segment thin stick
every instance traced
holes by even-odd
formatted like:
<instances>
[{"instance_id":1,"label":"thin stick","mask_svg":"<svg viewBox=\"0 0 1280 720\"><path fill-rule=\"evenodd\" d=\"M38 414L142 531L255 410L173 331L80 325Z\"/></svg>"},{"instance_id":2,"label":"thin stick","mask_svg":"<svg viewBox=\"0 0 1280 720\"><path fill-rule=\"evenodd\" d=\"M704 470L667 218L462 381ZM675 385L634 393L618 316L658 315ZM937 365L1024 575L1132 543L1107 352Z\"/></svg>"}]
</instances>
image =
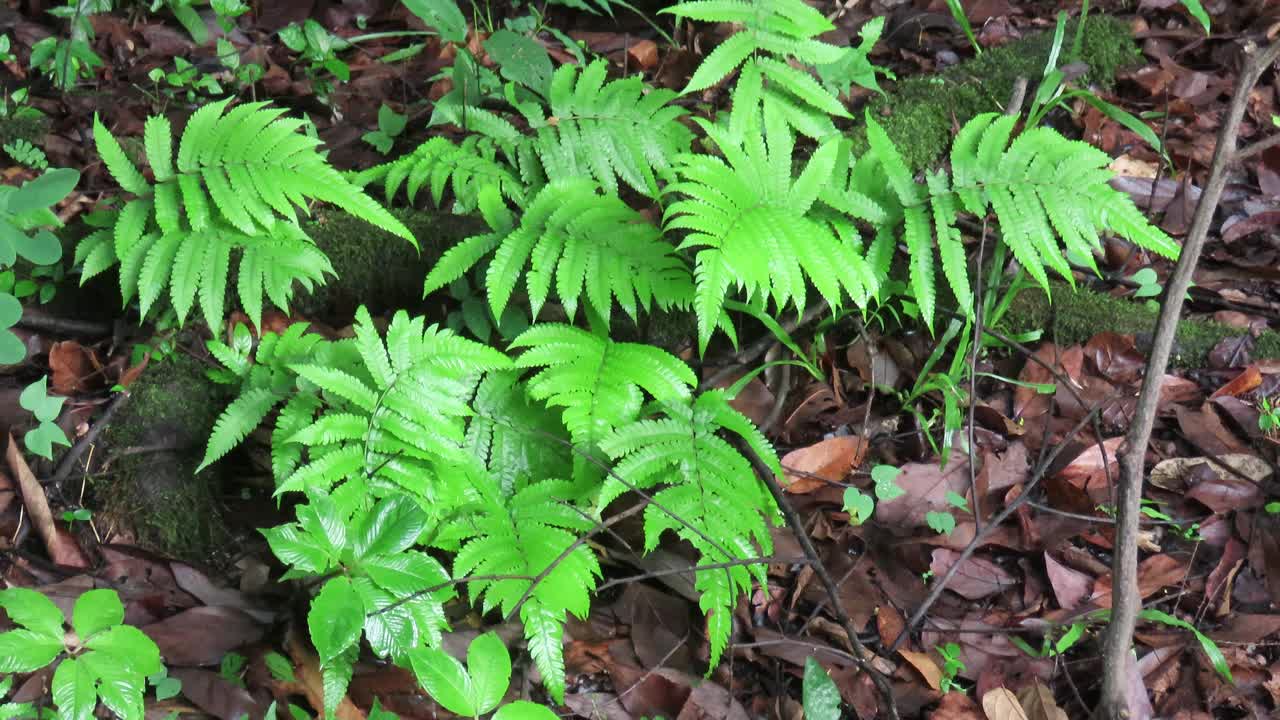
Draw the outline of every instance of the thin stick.
<instances>
[{"instance_id":1,"label":"thin stick","mask_svg":"<svg viewBox=\"0 0 1280 720\"><path fill-rule=\"evenodd\" d=\"M871 654L859 637L851 619L839 599L839 588L822 561L799 516L787 499L776 478L753 449L741 442L738 447L750 460L758 476L767 487L781 511L815 573L819 578L829 598L832 610L856 652L853 658L859 669L868 674L884 701L888 717L892 720L899 720L899 715L889 679L866 660Z\"/></svg>"},{"instance_id":2,"label":"thin stick","mask_svg":"<svg viewBox=\"0 0 1280 720\"><path fill-rule=\"evenodd\" d=\"M1185 241L1176 267L1168 282L1134 416L1126 440L1127 446L1120 460L1115 547L1113 558L1113 607L1104 645L1103 664L1105 670L1101 698L1094 717L1107 720L1120 720L1130 715L1126 695L1130 681L1124 671L1140 606L1137 578L1139 521L1145 457L1159 402L1161 380L1166 372L1185 295L1227 180L1227 169L1236 158L1235 151L1239 129L1251 90L1263 73L1280 55L1280 40L1260 51L1254 44L1245 49L1246 59L1218 136L1208 181L1197 204L1190 231Z\"/></svg>"},{"instance_id":3,"label":"thin stick","mask_svg":"<svg viewBox=\"0 0 1280 720\"><path fill-rule=\"evenodd\" d=\"M53 474L44 484L58 487L69 478L72 472L76 469L79 458L96 442L97 438L119 408L129 397L128 393L121 392L111 399L102 415L89 429L66 453L60 461Z\"/></svg>"}]
</instances>

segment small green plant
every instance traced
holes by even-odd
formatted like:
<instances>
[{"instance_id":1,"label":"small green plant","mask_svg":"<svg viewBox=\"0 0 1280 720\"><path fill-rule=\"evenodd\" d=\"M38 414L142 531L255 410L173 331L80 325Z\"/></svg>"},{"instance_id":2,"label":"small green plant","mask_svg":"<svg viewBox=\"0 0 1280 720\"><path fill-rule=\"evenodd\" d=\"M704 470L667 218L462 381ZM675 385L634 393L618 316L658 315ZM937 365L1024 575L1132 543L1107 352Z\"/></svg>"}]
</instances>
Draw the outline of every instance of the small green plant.
<instances>
[{"instance_id":1,"label":"small green plant","mask_svg":"<svg viewBox=\"0 0 1280 720\"><path fill-rule=\"evenodd\" d=\"M143 716L143 697L148 678L164 671L158 648L153 641L136 628L123 623L124 608L115 590L95 589L80 595L73 607L70 633L65 629L63 613L43 594L26 588L11 588L0 591L0 605L17 628L0 634L0 673L27 673L42 669L60 659L51 681L52 700L61 718L87 719L92 717L99 701L123 720L141 720ZM20 707L23 715L34 713L34 706Z\"/></svg>"},{"instance_id":2,"label":"small green plant","mask_svg":"<svg viewBox=\"0 0 1280 720\"><path fill-rule=\"evenodd\" d=\"M1024 640L1016 635L1009 636L1011 642L1032 658L1051 657L1063 655L1076 645L1084 635L1087 624L1076 622L1067 627L1060 637L1054 640L1053 628L1044 634L1040 649L1034 648Z\"/></svg>"},{"instance_id":3,"label":"small green plant","mask_svg":"<svg viewBox=\"0 0 1280 720\"><path fill-rule=\"evenodd\" d=\"M900 496L905 492L896 483L896 478L902 472L900 468L887 465L875 465L871 471L875 499L853 487L846 488L843 498L844 510L848 512L854 525L859 525L866 521L874 511L876 501L885 502Z\"/></svg>"},{"instance_id":4,"label":"small green plant","mask_svg":"<svg viewBox=\"0 0 1280 720\"><path fill-rule=\"evenodd\" d=\"M56 444L66 446L70 444L64 432L55 422L65 401L64 397L49 396L47 390L47 377L42 377L37 381L27 386L20 395L20 406L33 414L38 422L37 426L24 435L23 441L27 450L47 459L52 459L52 446Z\"/></svg>"},{"instance_id":5,"label":"small green plant","mask_svg":"<svg viewBox=\"0 0 1280 720\"><path fill-rule=\"evenodd\" d=\"M37 266L56 264L62 255L61 243L48 228L61 226L61 222L51 208L68 195L79 181L79 173L71 169L52 169L19 187L0 186L0 269L11 268L19 256ZM26 346L9 329L22 317L22 305L14 295L0 291L0 364L14 364L26 357Z\"/></svg>"},{"instance_id":6,"label":"small green plant","mask_svg":"<svg viewBox=\"0 0 1280 720\"><path fill-rule=\"evenodd\" d=\"M76 508L63 511L61 517L70 526L76 522L89 522L92 518L93 512L86 508Z\"/></svg>"},{"instance_id":7,"label":"small green plant","mask_svg":"<svg viewBox=\"0 0 1280 720\"><path fill-rule=\"evenodd\" d=\"M957 643L945 643L947 644L934 648L943 661L942 673L940 681L940 689L944 694L954 690L964 693L965 689L957 679L959 673L965 670L965 665L960 658L961 648Z\"/></svg>"},{"instance_id":8,"label":"small green plant","mask_svg":"<svg viewBox=\"0 0 1280 720\"><path fill-rule=\"evenodd\" d=\"M147 77L155 84L157 90L172 94L177 93L188 102L194 102L203 94L209 96L222 95L223 88L214 75L206 73L189 61L181 57L174 57L174 70L167 71L159 67L153 68Z\"/></svg>"},{"instance_id":9,"label":"small green plant","mask_svg":"<svg viewBox=\"0 0 1280 720\"><path fill-rule=\"evenodd\" d=\"M68 37L50 36L36 42L31 48L30 65L33 70L38 70L51 79L57 87L63 90L71 89L80 78L92 78L103 62L91 46L94 36L90 15L111 11L111 0L67 0L64 4L48 9L49 14L68 20L70 29Z\"/></svg>"},{"instance_id":10,"label":"small green plant","mask_svg":"<svg viewBox=\"0 0 1280 720\"><path fill-rule=\"evenodd\" d=\"M338 57L336 53L348 49L349 43L340 37L330 32L314 19L308 18L301 24L293 23L279 31L278 35L281 41L291 50L299 54L302 60L307 63L307 72L311 79L312 89L322 101L326 101L333 90L333 82L322 75L321 71L326 71L334 78L342 82L350 81L350 69L347 63Z\"/></svg>"},{"instance_id":11,"label":"small green plant","mask_svg":"<svg viewBox=\"0 0 1280 720\"><path fill-rule=\"evenodd\" d=\"M3 150L16 162L32 169L42 171L48 169L48 161L44 151L34 145L28 140L20 138L3 145Z\"/></svg>"},{"instance_id":12,"label":"small green plant","mask_svg":"<svg viewBox=\"0 0 1280 720\"><path fill-rule=\"evenodd\" d=\"M839 690L826 671L814 657L810 656L806 660L803 677L802 698L804 717L808 720L840 720L841 697Z\"/></svg>"},{"instance_id":13,"label":"small green plant","mask_svg":"<svg viewBox=\"0 0 1280 720\"><path fill-rule=\"evenodd\" d=\"M379 108L378 117L378 129L366 133L361 137L364 141L375 148L380 154L385 155L392 149L395 139L403 133L407 122L406 116L396 112L384 102Z\"/></svg>"},{"instance_id":14,"label":"small green plant","mask_svg":"<svg viewBox=\"0 0 1280 720\"><path fill-rule=\"evenodd\" d=\"M438 703L453 714L477 718L498 708L491 720L551 720L558 716L544 706L526 701L517 701L498 707L509 687L512 667L508 650L495 633L486 633L474 638L468 649L466 665L441 650L430 647L417 648L409 652L409 662L419 682Z\"/></svg>"},{"instance_id":15,"label":"small green plant","mask_svg":"<svg viewBox=\"0 0 1280 720\"><path fill-rule=\"evenodd\" d=\"M1258 401L1259 416L1258 427L1269 437L1274 437L1280 434L1280 404L1273 397L1263 396Z\"/></svg>"}]
</instances>

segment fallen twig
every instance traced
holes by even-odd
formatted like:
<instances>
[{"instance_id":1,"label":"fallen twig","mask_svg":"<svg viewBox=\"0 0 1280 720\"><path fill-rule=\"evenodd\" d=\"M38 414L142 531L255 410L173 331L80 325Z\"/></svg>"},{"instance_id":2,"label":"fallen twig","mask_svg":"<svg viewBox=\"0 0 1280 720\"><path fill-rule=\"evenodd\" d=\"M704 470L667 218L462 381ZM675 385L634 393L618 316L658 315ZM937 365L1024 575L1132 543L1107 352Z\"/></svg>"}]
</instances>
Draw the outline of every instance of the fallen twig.
<instances>
[{"instance_id":1,"label":"fallen twig","mask_svg":"<svg viewBox=\"0 0 1280 720\"><path fill-rule=\"evenodd\" d=\"M866 659L873 656L860 639L850 617L840 601L839 588L824 564L797 513L787 499L775 476L753 449L744 444L739 444L739 450L749 458L759 477L766 485L785 518L810 565L824 587L837 621L845 632L855 652L853 659L857 666L870 677L884 701L884 711L891 720L898 720L899 715L889 679Z\"/></svg>"}]
</instances>

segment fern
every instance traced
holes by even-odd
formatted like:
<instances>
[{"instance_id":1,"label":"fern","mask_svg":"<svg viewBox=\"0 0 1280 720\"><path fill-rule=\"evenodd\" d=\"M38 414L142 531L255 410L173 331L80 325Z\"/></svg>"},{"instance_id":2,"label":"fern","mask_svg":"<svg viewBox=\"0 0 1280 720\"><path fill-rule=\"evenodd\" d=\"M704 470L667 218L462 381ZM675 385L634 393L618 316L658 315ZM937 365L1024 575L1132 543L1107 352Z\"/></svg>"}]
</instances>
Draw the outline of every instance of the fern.
<instances>
[{"instance_id":1,"label":"fern","mask_svg":"<svg viewBox=\"0 0 1280 720\"><path fill-rule=\"evenodd\" d=\"M781 477L782 470L772 447L750 422L730 406L723 391L711 391L685 403L660 403L666 417L637 420L615 430L601 442L601 448L617 463L613 472L641 489L665 484L645 511L645 551L653 550L664 532L671 530L699 550L701 564L717 564L770 555L772 544L766 520L777 522L779 514L772 498L755 476L748 460L718 433L727 430L746 443ZM697 571L694 585L703 594L699 604L706 615L712 667L716 666L728 641L736 598L750 591L752 578L762 586L767 584L764 566L756 564ZM628 488L612 477L606 481L597 500L600 510Z\"/></svg>"},{"instance_id":2,"label":"fern","mask_svg":"<svg viewBox=\"0 0 1280 720\"><path fill-rule=\"evenodd\" d=\"M441 137L429 140L409 155L358 174L354 182L361 185L380 180L389 201L403 184L411 200L428 181L435 204L440 205L446 185L453 191L455 213L477 208L479 191L486 185L495 185L503 196L521 207L552 179L593 177L609 194L618 194L621 183L651 198L658 195L658 179L671 170L673 157L690 149L693 134L680 120L687 111L671 103L677 94L667 89L649 87L637 76L607 81L608 62L599 59L583 68L564 64L553 73L546 106L534 101L519 101L514 106L529 128L524 133L504 117L488 109L470 106L446 107L443 119L464 126L473 132L459 147Z\"/></svg>"},{"instance_id":3,"label":"fern","mask_svg":"<svg viewBox=\"0 0 1280 720\"><path fill-rule=\"evenodd\" d=\"M390 202L403 186L411 203L421 189L429 186L433 202L441 207L446 188L452 191L454 200L453 209L454 213L467 213L477 208L480 190L489 185L496 186L502 195L519 206L525 203L525 187L513 169L497 158L496 143L480 135L470 135L459 146L442 137L432 138L404 157L369 169L356 175L352 182L361 186L381 180L386 198Z\"/></svg>"},{"instance_id":4,"label":"fern","mask_svg":"<svg viewBox=\"0 0 1280 720\"><path fill-rule=\"evenodd\" d=\"M962 309L972 316L973 310L963 247L956 224L960 209L981 217L993 210L1003 240L1025 271L1048 291L1047 268L1074 282L1063 247L1092 265L1093 251L1101 249L1100 232L1113 231L1138 246L1175 259L1180 247L1144 217L1127 195L1110 187L1109 156L1085 143L1069 140L1047 127L1029 128L1010 141L1017 117L986 114L973 118L958 134L951 152L952 168L950 176L943 170L927 174L925 185L915 182L896 148L875 120L867 114L868 138L874 160L871 173L862 176L860 189L888 186L893 196L885 195L886 227L899 227L909 254L911 287L925 320L931 324L935 311L934 244L940 255L943 274Z\"/></svg>"},{"instance_id":5,"label":"fern","mask_svg":"<svg viewBox=\"0 0 1280 720\"><path fill-rule=\"evenodd\" d=\"M793 140L789 130L775 125L768 134L768 143L757 131L739 136L705 122L701 125L724 154L724 160L709 155L687 154L678 158L678 179L667 191L684 196L666 208L665 230L690 230L680 248L697 248L694 305L703 352L723 311L724 298L731 287L742 289L750 296L769 296L780 308L791 305L803 310L809 282L832 307L840 307L845 296L862 305L874 293L879 282L854 245L840 238L810 209L833 174L839 150L837 140L820 145L797 178L791 176Z\"/></svg>"},{"instance_id":6,"label":"fern","mask_svg":"<svg viewBox=\"0 0 1280 720\"><path fill-rule=\"evenodd\" d=\"M528 391L533 398L545 401L551 406L563 408L563 423L574 443L592 450L606 434L638 417L646 392L657 400L674 401L688 397L697 380L691 369L678 359L658 348L642 344L619 342L568 325L542 324L527 329L512 344L512 348L527 348L514 362L520 368L541 368L528 379Z\"/></svg>"},{"instance_id":7,"label":"fern","mask_svg":"<svg viewBox=\"0 0 1280 720\"><path fill-rule=\"evenodd\" d=\"M352 482L377 494L397 489L410 493L439 509L443 498L459 486L452 478L479 467L464 446L465 418L472 414L467 402L483 372L511 367L510 361L502 353L435 327L425 328L422 318L410 319L404 311L396 314L388 328L385 342L378 334L366 309L358 310L353 344L361 359L358 373L312 362L291 365L290 370L319 389L325 405L315 421L301 427L284 442L305 447L309 458L278 483L276 494L313 488L325 489L337 483Z\"/></svg>"},{"instance_id":8,"label":"fern","mask_svg":"<svg viewBox=\"0 0 1280 720\"><path fill-rule=\"evenodd\" d=\"M533 479L552 477L562 473L572 462L568 436L554 412L531 397L516 371L488 373L479 385L472 402L475 414L467 428L466 443L469 451L482 461L489 473L497 482L503 497L509 498L520 485Z\"/></svg>"},{"instance_id":9,"label":"fern","mask_svg":"<svg viewBox=\"0 0 1280 720\"><path fill-rule=\"evenodd\" d=\"M563 704L565 688L562 642L563 624L567 612L584 620L590 608L590 593L601 573L597 559L586 544L578 542L578 537L592 528L593 521L569 505L575 499L570 482L547 480L527 485L507 501L488 493L479 512L456 523L465 541L454 560L453 572L456 577L478 577L469 584L473 604L481 604L486 612L498 607L507 616L518 610L532 656L552 697ZM481 579L497 576L504 579Z\"/></svg>"},{"instance_id":10,"label":"fern","mask_svg":"<svg viewBox=\"0 0 1280 720\"><path fill-rule=\"evenodd\" d=\"M296 323L279 335L272 333L264 334L251 361L249 349L252 340L243 324L236 327L237 346L233 347L216 340L206 343L210 353L227 369L214 377L222 382L240 385L240 394L217 418L199 469L203 469L224 456L238 445L281 403L289 400L298 389L297 375L288 369L290 365L308 360L329 365L339 364L337 344L323 343L320 335L306 333L307 323Z\"/></svg>"},{"instance_id":11,"label":"fern","mask_svg":"<svg viewBox=\"0 0 1280 720\"><path fill-rule=\"evenodd\" d=\"M297 281L309 288L333 271L328 260L297 225L295 211L311 200L327 201L376 226L414 242L410 231L333 168L316 149L320 141L298 132L305 121L280 117L283 112L260 103L243 104L226 112L229 100L204 106L191 116L174 157L172 133L167 118L152 116L145 125L144 146L155 182L148 181L97 117L93 136L103 162L122 190L133 196L115 214L110 226L90 235L77 247L76 260L85 266L82 281L118 262L122 294L127 302L137 294L144 317L166 288L181 323L198 301L206 321L212 328L221 324L227 286L232 283L254 325L260 325L263 296L285 310ZM236 279L227 279L234 256L240 261Z\"/></svg>"},{"instance_id":12,"label":"fern","mask_svg":"<svg viewBox=\"0 0 1280 720\"><path fill-rule=\"evenodd\" d=\"M831 117L851 117L841 101L809 73L793 67L788 61L796 61L812 66L830 66L853 63L849 53L860 54L864 59L869 47L841 48L815 39L820 35L836 28L829 20L802 0L696 0L678 4L661 11L682 18L706 22L735 23L743 28L725 40L703 60L684 89L685 93L706 89L716 84L741 67L741 73L734 94L734 114L754 112L761 105L785 117L790 125L806 136L821 139L836 133Z\"/></svg>"},{"instance_id":13,"label":"fern","mask_svg":"<svg viewBox=\"0 0 1280 720\"><path fill-rule=\"evenodd\" d=\"M614 300L631 318L636 318L639 307L648 310L655 301L663 309L687 302L693 288L687 268L670 245L661 241L660 231L616 196L599 193L593 181L581 178L556 181L541 190L519 216L519 224L491 187L481 191L481 209L493 232L468 238L446 252L424 281L428 293L457 279L491 252L486 279L490 304L494 316L500 318L524 269L533 315L537 315L547 299L554 280L557 297L571 318L575 315L583 293L597 316L608 325Z\"/></svg>"}]
</instances>

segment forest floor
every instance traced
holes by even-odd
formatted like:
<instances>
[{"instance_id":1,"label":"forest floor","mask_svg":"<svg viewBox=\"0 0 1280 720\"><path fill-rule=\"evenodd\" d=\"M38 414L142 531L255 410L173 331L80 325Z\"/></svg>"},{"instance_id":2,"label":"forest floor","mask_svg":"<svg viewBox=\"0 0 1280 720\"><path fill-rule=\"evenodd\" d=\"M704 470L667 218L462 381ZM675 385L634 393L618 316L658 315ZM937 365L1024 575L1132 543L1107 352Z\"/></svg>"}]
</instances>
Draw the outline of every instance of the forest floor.
<instances>
[{"instance_id":1,"label":"forest floor","mask_svg":"<svg viewBox=\"0 0 1280 720\"><path fill-rule=\"evenodd\" d=\"M1056 333L1052 308L1027 352L997 351L981 358L968 443L956 443L946 465L917 422L937 405L927 393L905 404L935 347L928 333L862 333L814 353L825 380L774 368L749 383L735 406L767 428L788 473L787 491L840 588L840 600L869 649L885 652L976 533L996 510L1026 491L1035 493L1008 522L987 535L902 646L874 662L890 677L902 717L947 720L1023 717L988 701L991 691L1009 687L1031 720L1086 716L1099 690L1101 626L1093 612L1109 605L1115 462L1144 372L1148 335L1100 316L1082 333ZM0 420L19 434L31 424L18 389L47 372L51 391L68 398L60 423L78 448L30 469L46 479L63 470L43 500L19 491L20 458L0 480L0 576L7 585L35 587L64 604L88 587L115 587L126 601L127 619L156 640L182 693L146 703L149 719L173 712L258 718L273 697L316 708L322 695L314 656L299 635L303 588L277 581L280 569L257 530L289 519L270 497L270 481L251 460L214 482L191 477L210 423L227 399L200 383L210 360L199 332L138 323L98 288L79 289L70 274L26 279L27 311L17 330L29 349L26 362L3 369L12 386L0 390ZM1280 331L1280 149L1278 144L1238 164L1228 182L1184 313L1236 330L1169 372L1149 456L1139 580L1144 606L1185 623L1142 622L1136 637L1135 718L1263 718L1280 714L1280 474L1280 357L1266 357L1268 331ZM141 137L146 117L163 112L179 124L195 107L224 94L273 102L311 119L337 168L362 170L396 155L446 127L426 128L433 103L451 87L436 74L452 61L434 38L376 35L424 26L398 2L287 0L256 3L224 33L204 11L211 37L198 45L170 13L138 3L89 15L91 46L104 63L65 92L27 66L32 45L69 31L49 0L21 0L0 6L0 28L12 42L3 72L7 114L24 104L44 115L30 127L9 119L3 139L26 137L56 167L77 168L83 181L58 213L72 228L112 184L90 141L95 113L119 136ZM727 659L705 679L707 647L693 589L684 574L660 574L689 562L679 547L605 562L605 581L656 572L649 582L624 582L603 590L588 620L571 623L566 633L567 717L801 718L805 660L816 656L856 716L872 715L876 689L849 661L847 637L825 609L824 591L786 527L776 528L769 586L741 605ZM1186 235L1246 40L1280 33L1280 2L1205 1L1214 25L1210 37L1174 0L1102 0L1091 10L1125 22L1139 54L1098 95L1146 121L1165 146L1170 164L1129 128L1084 102L1054 119L1060 130L1113 156L1116 181L1173 238ZM873 16L888 18L871 59L897 76L880 82L886 91L975 56L943 0L858 0L817 3L840 27L831 41L846 42ZM673 46L635 14L599 15L553 7L540 40L558 63L574 61L562 41L571 37L624 72L679 91L716 29ZM991 50L1052 29L1059 10L1079 14L1076 1L962 0L979 46ZM369 662L356 670L343 720L362 718L375 703L408 719L442 715L405 670ZM1098 278L1080 280L1095 292L1139 305L1156 295L1174 265L1110 244ZM855 526L843 504L848 487L872 488L883 465L896 468L900 494ZM1268 75L1250 96L1241 137L1256 141L1275 129L1280 77ZM350 309L335 301L294 315L337 337L349 332ZM328 55L286 29L312 20L337 37L373 36ZM445 646L458 651L493 620L471 612L456 620ZM219 57L222 36L262 77L239 75ZM460 317L457 300L420 304L434 322ZM10 184L36 175L8 153L0 166ZM51 508L52 526L31 529L32 503ZM36 674L16 690L29 700L48 680ZM850 108L874 101L874 92L855 89ZM419 52L384 62L417 41ZM268 313L267 325L283 328L286 318ZM955 526L938 533L940 512ZM1084 433L1072 429L1097 409ZM698 101L724 101L714 90ZM808 347L808 327L794 333Z\"/></svg>"}]
</instances>

